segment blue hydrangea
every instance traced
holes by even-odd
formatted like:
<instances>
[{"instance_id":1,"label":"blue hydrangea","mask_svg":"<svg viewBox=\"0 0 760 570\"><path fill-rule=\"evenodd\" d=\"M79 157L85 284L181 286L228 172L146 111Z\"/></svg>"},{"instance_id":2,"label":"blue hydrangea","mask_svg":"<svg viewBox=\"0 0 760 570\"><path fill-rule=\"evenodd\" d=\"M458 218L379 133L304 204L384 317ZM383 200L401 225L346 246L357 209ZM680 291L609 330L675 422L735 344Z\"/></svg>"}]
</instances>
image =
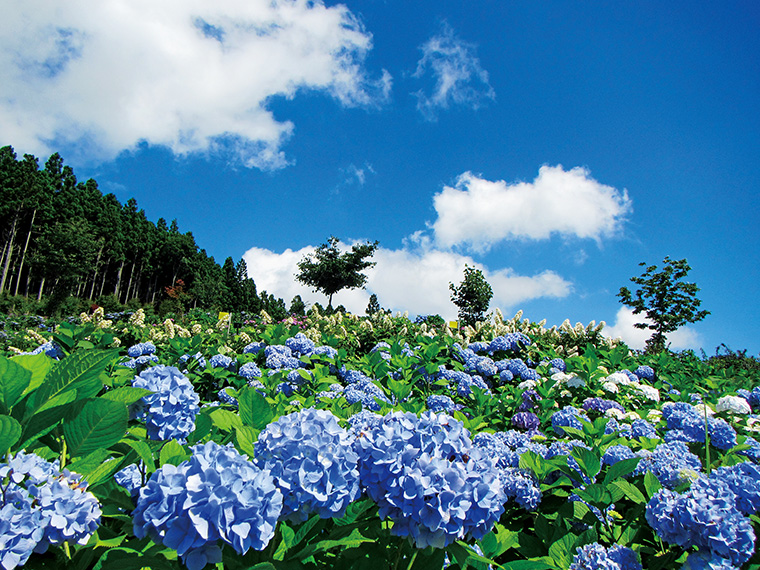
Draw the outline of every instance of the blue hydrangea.
<instances>
[{"instance_id":1,"label":"blue hydrangea","mask_svg":"<svg viewBox=\"0 0 760 570\"><path fill-rule=\"evenodd\" d=\"M615 409L622 412L625 412L625 408L617 402L597 397L587 398L582 402L582 408L588 412L594 412L603 416L609 409Z\"/></svg>"},{"instance_id":2,"label":"blue hydrangea","mask_svg":"<svg viewBox=\"0 0 760 570\"><path fill-rule=\"evenodd\" d=\"M636 378L652 381L654 380L655 373L653 369L649 366L645 365L640 365L633 373L638 377Z\"/></svg>"},{"instance_id":3,"label":"blue hydrangea","mask_svg":"<svg viewBox=\"0 0 760 570\"><path fill-rule=\"evenodd\" d=\"M517 358L510 360L508 366L508 370L516 377L522 377L522 374L528 372L528 367L522 359Z\"/></svg>"},{"instance_id":4,"label":"blue hydrangea","mask_svg":"<svg viewBox=\"0 0 760 570\"><path fill-rule=\"evenodd\" d=\"M469 344L467 348L475 353L485 353L489 351L489 343L481 341L477 341Z\"/></svg>"},{"instance_id":5,"label":"blue hydrangea","mask_svg":"<svg viewBox=\"0 0 760 570\"><path fill-rule=\"evenodd\" d=\"M293 337L286 340L286 346L291 349L292 353L302 356L307 356L313 353L315 348L315 343L304 334L300 332Z\"/></svg>"},{"instance_id":6,"label":"blue hydrangea","mask_svg":"<svg viewBox=\"0 0 760 570\"><path fill-rule=\"evenodd\" d=\"M540 377L538 373L535 369L530 368L526 368L521 372L520 376L522 380L539 381Z\"/></svg>"},{"instance_id":7,"label":"blue hydrangea","mask_svg":"<svg viewBox=\"0 0 760 570\"><path fill-rule=\"evenodd\" d=\"M325 345L323 346L319 346L314 349L312 355L323 356L334 359L338 354L338 350L330 346Z\"/></svg>"},{"instance_id":8,"label":"blue hydrangea","mask_svg":"<svg viewBox=\"0 0 760 570\"><path fill-rule=\"evenodd\" d=\"M696 477L701 470L702 466L700 459L689 450L684 442L670 442L660 444L652 451L641 450L638 455L642 457L634 474L644 473L648 471L655 475L662 485L672 489L683 483Z\"/></svg>"},{"instance_id":9,"label":"blue hydrangea","mask_svg":"<svg viewBox=\"0 0 760 570\"><path fill-rule=\"evenodd\" d=\"M642 419L635 419L631 425L631 436L637 439L643 437L654 439L659 437L655 428L655 427L646 420Z\"/></svg>"},{"instance_id":10,"label":"blue hydrangea","mask_svg":"<svg viewBox=\"0 0 760 570\"><path fill-rule=\"evenodd\" d=\"M71 544L86 544L99 525L101 514L100 505L95 496L87 490L87 486L77 474L58 470L58 462L48 462L35 454L19 451L5 463L0 463L0 484L3 488L0 497L0 566L8 570L25 563L33 551L43 553L50 545Z\"/></svg>"},{"instance_id":11,"label":"blue hydrangea","mask_svg":"<svg viewBox=\"0 0 760 570\"><path fill-rule=\"evenodd\" d=\"M191 458L177 466L167 463L153 473L147 483L141 490L133 516L133 528L136 538L148 536L155 542L176 550L189 570L200 570L209 563L221 562L220 540L231 545L236 552L243 555L250 549L263 550L274 535L275 528L282 509L282 493L276 486L270 473L255 466L231 446L222 446L214 442L193 446Z\"/></svg>"},{"instance_id":12,"label":"blue hydrangea","mask_svg":"<svg viewBox=\"0 0 760 570\"><path fill-rule=\"evenodd\" d=\"M679 402L677 403L667 403L662 407L663 417L666 421L669 432L665 434L665 441L705 442L705 417L691 404ZM720 418L707 417L707 428L710 438L710 443L718 449L726 450L735 446L737 442L737 435L735 430L724 420Z\"/></svg>"},{"instance_id":13,"label":"blue hydrangea","mask_svg":"<svg viewBox=\"0 0 760 570\"><path fill-rule=\"evenodd\" d=\"M736 505L739 511L747 515L755 514L760 509L760 468L752 463L744 462L731 466L720 467L710 473L710 480L724 481L735 495Z\"/></svg>"},{"instance_id":14,"label":"blue hydrangea","mask_svg":"<svg viewBox=\"0 0 760 570\"><path fill-rule=\"evenodd\" d=\"M620 437L624 437L628 438L632 437L631 428L630 426L625 424L621 424L614 418L609 418L605 426L605 435L617 433Z\"/></svg>"},{"instance_id":15,"label":"blue hydrangea","mask_svg":"<svg viewBox=\"0 0 760 570\"><path fill-rule=\"evenodd\" d=\"M384 417L382 423L362 432L355 442L360 460L360 476L367 493L378 504L380 517L394 520L391 532L399 536L408 536L419 549L431 546L442 548L456 540L483 537L500 517L505 499L498 468L473 445L462 423L445 414L435 414L428 411L419 418L411 413L393 412Z\"/></svg>"},{"instance_id":16,"label":"blue hydrangea","mask_svg":"<svg viewBox=\"0 0 760 570\"><path fill-rule=\"evenodd\" d=\"M519 429L530 431L537 430L540 425L540 420L538 416L532 412L525 411L515 413L511 420L513 426Z\"/></svg>"},{"instance_id":17,"label":"blue hydrangea","mask_svg":"<svg viewBox=\"0 0 760 570\"><path fill-rule=\"evenodd\" d=\"M247 345L243 349L243 354L257 354L261 351L265 349L266 345L264 342L260 342L254 341Z\"/></svg>"},{"instance_id":18,"label":"blue hydrangea","mask_svg":"<svg viewBox=\"0 0 760 570\"><path fill-rule=\"evenodd\" d=\"M142 342L134 345L128 348L127 353L130 357L135 358L140 356L154 354L156 351L156 346L151 342Z\"/></svg>"},{"instance_id":19,"label":"blue hydrangea","mask_svg":"<svg viewBox=\"0 0 760 570\"><path fill-rule=\"evenodd\" d=\"M382 402L390 404L390 401L380 388L369 379L365 378L349 385L343 391L343 395L349 404L360 402L363 408L373 411L380 411Z\"/></svg>"},{"instance_id":20,"label":"blue hydrangea","mask_svg":"<svg viewBox=\"0 0 760 570\"><path fill-rule=\"evenodd\" d=\"M64 354L62 350L58 344L52 341L48 341L30 352L25 352L19 353L25 355L31 355L44 354L54 360L59 360L63 358Z\"/></svg>"},{"instance_id":21,"label":"blue hydrangea","mask_svg":"<svg viewBox=\"0 0 760 570\"><path fill-rule=\"evenodd\" d=\"M119 485L125 489L134 497L138 495L139 491L143 484L144 475L140 468L137 464L130 464L116 473L114 477L118 485Z\"/></svg>"},{"instance_id":22,"label":"blue hydrangea","mask_svg":"<svg viewBox=\"0 0 760 570\"><path fill-rule=\"evenodd\" d=\"M496 352L515 352L520 350L524 346L529 346L532 341L524 333L515 332L494 338L488 346L488 352L492 354Z\"/></svg>"},{"instance_id":23,"label":"blue hydrangea","mask_svg":"<svg viewBox=\"0 0 760 570\"><path fill-rule=\"evenodd\" d=\"M305 522L311 513L316 513L322 518L342 517L349 504L357 498L360 492L358 463L358 457L353 448L353 439L346 430L339 425L336 417L328 411L309 408L279 418L262 431L255 446L255 464L261 468L269 470L284 496L282 517L297 522Z\"/></svg>"},{"instance_id":24,"label":"blue hydrangea","mask_svg":"<svg viewBox=\"0 0 760 570\"><path fill-rule=\"evenodd\" d=\"M510 382L514 379L514 375L509 369L500 371L499 376L499 383L501 384L505 384Z\"/></svg>"},{"instance_id":25,"label":"blue hydrangea","mask_svg":"<svg viewBox=\"0 0 760 570\"><path fill-rule=\"evenodd\" d=\"M429 395L426 400L426 404L428 409L436 413L442 412L451 413L461 408L461 406L457 406L453 400L448 395Z\"/></svg>"},{"instance_id":26,"label":"blue hydrangea","mask_svg":"<svg viewBox=\"0 0 760 570\"><path fill-rule=\"evenodd\" d=\"M590 421L589 418L578 409L572 406L565 406L564 408L552 414L551 419L552 426L555 432L561 437L565 435L564 427L569 427L580 430L583 430L583 425L580 420Z\"/></svg>"},{"instance_id":27,"label":"blue hydrangea","mask_svg":"<svg viewBox=\"0 0 760 570\"><path fill-rule=\"evenodd\" d=\"M715 553L697 552L689 555L686 563L680 570L737 570L737 567L732 564L730 560L714 554Z\"/></svg>"},{"instance_id":28,"label":"blue hydrangea","mask_svg":"<svg viewBox=\"0 0 760 570\"><path fill-rule=\"evenodd\" d=\"M638 559L637 555L632 549L618 545L613 545L608 549L598 543L593 543L577 548L573 561L568 570L642 570L642 566Z\"/></svg>"},{"instance_id":29,"label":"blue hydrangea","mask_svg":"<svg viewBox=\"0 0 760 570\"><path fill-rule=\"evenodd\" d=\"M363 381L372 381L367 375L360 371L351 369L346 369L345 367L338 372L338 377L342 380L348 385L356 383Z\"/></svg>"},{"instance_id":30,"label":"blue hydrangea","mask_svg":"<svg viewBox=\"0 0 760 570\"><path fill-rule=\"evenodd\" d=\"M608 448L603 455L602 460L602 464L610 465L610 466L622 460L637 457L635 453L626 445L613 445Z\"/></svg>"},{"instance_id":31,"label":"blue hydrangea","mask_svg":"<svg viewBox=\"0 0 760 570\"><path fill-rule=\"evenodd\" d=\"M230 357L226 355L222 354L214 354L209 360L209 366L212 368L222 368L228 370L233 371L235 370L236 362Z\"/></svg>"},{"instance_id":32,"label":"blue hydrangea","mask_svg":"<svg viewBox=\"0 0 760 570\"><path fill-rule=\"evenodd\" d=\"M679 494L665 488L657 492L648 503L646 509L646 520L661 539L686 549L696 546L700 551L729 560L736 566L740 566L753 555L755 537L750 520L737 509L734 494L725 482L717 479L699 478L686 493Z\"/></svg>"},{"instance_id":33,"label":"blue hydrangea","mask_svg":"<svg viewBox=\"0 0 760 570\"><path fill-rule=\"evenodd\" d=\"M238 400L227 392L226 388L223 388L218 391L217 396L219 401L223 404L228 405L237 409L239 405Z\"/></svg>"},{"instance_id":34,"label":"blue hydrangea","mask_svg":"<svg viewBox=\"0 0 760 570\"><path fill-rule=\"evenodd\" d=\"M556 369L561 372L567 372L567 366L565 362L562 358L555 358L550 360L548 364L550 368Z\"/></svg>"},{"instance_id":35,"label":"blue hydrangea","mask_svg":"<svg viewBox=\"0 0 760 570\"><path fill-rule=\"evenodd\" d=\"M268 353L266 357L265 366L273 370L294 369L301 367L302 363L299 359L279 351L273 351ZM265 349L267 351L274 348L280 348L277 346L270 346ZM289 348L283 346L282 348L286 348L288 352L291 352Z\"/></svg>"},{"instance_id":36,"label":"blue hydrangea","mask_svg":"<svg viewBox=\"0 0 760 570\"><path fill-rule=\"evenodd\" d=\"M133 409L133 416L145 419L148 437L155 440L164 440L173 439L184 440L195 428L195 417L199 411L199 397L189 379L176 368L163 365L158 365L144 371L133 379L132 386L149 390L154 392L143 397Z\"/></svg>"},{"instance_id":37,"label":"blue hydrangea","mask_svg":"<svg viewBox=\"0 0 760 570\"><path fill-rule=\"evenodd\" d=\"M750 437L746 437L746 438L743 444L749 446L749 449L745 449L738 452L738 453L747 457L751 459L756 463L760 463L760 442Z\"/></svg>"},{"instance_id":38,"label":"blue hydrangea","mask_svg":"<svg viewBox=\"0 0 760 570\"><path fill-rule=\"evenodd\" d=\"M522 508L528 511L534 511L538 506L542 499L542 495L537 482L530 473L523 470L510 468L502 471L501 477L504 487L504 492L507 499L513 500Z\"/></svg>"},{"instance_id":39,"label":"blue hydrangea","mask_svg":"<svg viewBox=\"0 0 760 570\"><path fill-rule=\"evenodd\" d=\"M254 362L249 362L244 364L239 368L238 373L239 375L249 381L258 378L262 378L262 372Z\"/></svg>"}]
</instances>

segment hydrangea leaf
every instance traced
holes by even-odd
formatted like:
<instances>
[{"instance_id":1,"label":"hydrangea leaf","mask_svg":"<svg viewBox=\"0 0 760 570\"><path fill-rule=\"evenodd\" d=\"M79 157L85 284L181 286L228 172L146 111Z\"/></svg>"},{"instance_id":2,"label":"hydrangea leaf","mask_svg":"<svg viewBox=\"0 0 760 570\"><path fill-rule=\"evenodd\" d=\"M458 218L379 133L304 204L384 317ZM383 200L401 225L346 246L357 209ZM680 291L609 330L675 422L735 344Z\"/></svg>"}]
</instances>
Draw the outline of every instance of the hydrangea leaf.
<instances>
[{"instance_id":1,"label":"hydrangea leaf","mask_svg":"<svg viewBox=\"0 0 760 570\"><path fill-rule=\"evenodd\" d=\"M126 386L110 390L101 396L103 398L115 401L122 402L127 405L133 404L145 396L151 393L150 390L128 386Z\"/></svg>"},{"instance_id":2,"label":"hydrangea leaf","mask_svg":"<svg viewBox=\"0 0 760 570\"><path fill-rule=\"evenodd\" d=\"M605 476L604 481L605 485L633 472L636 468L641 459L640 457L635 457L621 460L610 466Z\"/></svg>"},{"instance_id":3,"label":"hydrangea leaf","mask_svg":"<svg viewBox=\"0 0 760 570\"><path fill-rule=\"evenodd\" d=\"M562 567L568 567L573 560L573 554L577 546L578 538L574 535L569 533L553 543L549 548L549 556Z\"/></svg>"},{"instance_id":4,"label":"hydrangea leaf","mask_svg":"<svg viewBox=\"0 0 760 570\"><path fill-rule=\"evenodd\" d=\"M101 448L93 451L87 455L69 463L67 467L70 471L83 475L88 480L87 475L96 468L105 462L106 460L112 454L106 449Z\"/></svg>"},{"instance_id":5,"label":"hydrangea leaf","mask_svg":"<svg viewBox=\"0 0 760 570\"><path fill-rule=\"evenodd\" d=\"M274 414L270 405L266 400L258 391L251 387L247 387L241 391L238 398L240 419L244 425L257 429L263 429L272 421Z\"/></svg>"},{"instance_id":6,"label":"hydrangea leaf","mask_svg":"<svg viewBox=\"0 0 760 570\"><path fill-rule=\"evenodd\" d=\"M0 415L0 455L4 454L7 451L20 439L22 431L21 426L15 419L5 415Z\"/></svg>"},{"instance_id":7,"label":"hydrangea leaf","mask_svg":"<svg viewBox=\"0 0 760 570\"><path fill-rule=\"evenodd\" d=\"M25 390L30 384L32 373L12 360L2 357L0 360L0 411L7 413L20 399Z\"/></svg>"},{"instance_id":8,"label":"hydrangea leaf","mask_svg":"<svg viewBox=\"0 0 760 570\"><path fill-rule=\"evenodd\" d=\"M85 455L100 448L107 448L116 443L123 437L127 430L128 416L127 406L123 403L99 398L86 401L76 416L64 422L63 430L71 457Z\"/></svg>"},{"instance_id":9,"label":"hydrangea leaf","mask_svg":"<svg viewBox=\"0 0 760 570\"><path fill-rule=\"evenodd\" d=\"M643 504L647 502L646 498L640 490L629 482L624 480L619 480L612 483L611 486L616 487L622 491L627 498L638 504Z\"/></svg>"},{"instance_id":10,"label":"hydrangea leaf","mask_svg":"<svg viewBox=\"0 0 760 570\"><path fill-rule=\"evenodd\" d=\"M210 414L214 426L223 431L231 432L238 427L242 427L242 423L239 415L229 411L221 409L215 409Z\"/></svg>"},{"instance_id":11,"label":"hydrangea leaf","mask_svg":"<svg viewBox=\"0 0 760 570\"><path fill-rule=\"evenodd\" d=\"M31 380L24 393L28 393L40 386L56 362L44 354L28 355L20 355L13 358L14 362L31 372Z\"/></svg>"},{"instance_id":12,"label":"hydrangea leaf","mask_svg":"<svg viewBox=\"0 0 760 570\"><path fill-rule=\"evenodd\" d=\"M151 448L145 440L122 439L121 442L132 448L137 454L140 459L146 466L149 472L155 471L155 464Z\"/></svg>"},{"instance_id":13,"label":"hydrangea leaf","mask_svg":"<svg viewBox=\"0 0 760 570\"><path fill-rule=\"evenodd\" d=\"M163 465L169 463L177 465L189 457L189 453L175 440L170 440L165 443L161 449L159 457L160 465Z\"/></svg>"},{"instance_id":14,"label":"hydrangea leaf","mask_svg":"<svg viewBox=\"0 0 760 570\"><path fill-rule=\"evenodd\" d=\"M119 471L124 465L124 458L111 458L99 465L86 475L85 477L89 484L93 487L112 479L117 471Z\"/></svg>"},{"instance_id":15,"label":"hydrangea leaf","mask_svg":"<svg viewBox=\"0 0 760 570\"><path fill-rule=\"evenodd\" d=\"M248 455L251 459L255 453L254 448L254 444L258 435L258 431L249 426L242 426L235 428L235 440L236 446L241 453Z\"/></svg>"}]
</instances>

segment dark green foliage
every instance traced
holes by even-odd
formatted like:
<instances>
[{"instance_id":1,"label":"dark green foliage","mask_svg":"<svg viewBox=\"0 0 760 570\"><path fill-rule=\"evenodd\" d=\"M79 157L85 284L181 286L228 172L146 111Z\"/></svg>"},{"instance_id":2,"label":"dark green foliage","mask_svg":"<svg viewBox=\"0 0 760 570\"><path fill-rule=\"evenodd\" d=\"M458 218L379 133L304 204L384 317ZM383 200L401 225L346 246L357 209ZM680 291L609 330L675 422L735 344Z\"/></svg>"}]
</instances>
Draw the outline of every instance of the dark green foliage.
<instances>
[{"instance_id":1,"label":"dark green foliage","mask_svg":"<svg viewBox=\"0 0 760 570\"><path fill-rule=\"evenodd\" d=\"M296 295L291 301L289 310L290 314L301 316L305 316L306 309L305 305L300 295Z\"/></svg>"},{"instance_id":2,"label":"dark green foliage","mask_svg":"<svg viewBox=\"0 0 760 570\"><path fill-rule=\"evenodd\" d=\"M663 261L664 267L659 271L656 265L647 266L642 276L630 278L639 287L633 294L627 287L622 287L617 295L623 304L632 308L634 314L644 313L652 324L638 323L634 327L655 331L647 341L646 346L647 352L654 353L664 350L667 333L674 331L684 324L698 322L705 318L711 312L698 309L702 302L695 296L699 289L694 283L687 283L682 281L691 269L686 259L672 260L667 255ZM646 266L646 262L641 262L639 266Z\"/></svg>"},{"instance_id":3,"label":"dark green foliage","mask_svg":"<svg viewBox=\"0 0 760 570\"><path fill-rule=\"evenodd\" d=\"M295 275L298 281L313 288L328 296L328 309L332 309L332 298L335 293L344 289L364 288L368 277L361 272L375 265L375 263L365 260L373 255L378 246L378 242L353 245L350 251L341 253L338 247L339 239L331 235L328 241L316 248L315 252L304 257L298 264L299 272Z\"/></svg>"},{"instance_id":4,"label":"dark green foliage","mask_svg":"<svg viewBox=\"0 0 760 570\"><path fill-rule=\"evenodd\" d=\"M368 304L366 310L365 308L365 313L369 316L371 316L378 312L382 310L377 298L377 295L373 293L370 296Z\"/></svg>"},{"instance_id":5,"label":"dark green foliage","mask_svg":"<svg viewBox=\"0 0 760 570\"><path fill-rule=\"evenodd\" d=\"M449 287L452 292L451 300L459 309L458 315L462 325L473 325L484 318L484 314L487 310L494 291L486 280L481 270L466 265L464 271L464 279L457 287L449 282Z\"/></svg>"}]
</instances>

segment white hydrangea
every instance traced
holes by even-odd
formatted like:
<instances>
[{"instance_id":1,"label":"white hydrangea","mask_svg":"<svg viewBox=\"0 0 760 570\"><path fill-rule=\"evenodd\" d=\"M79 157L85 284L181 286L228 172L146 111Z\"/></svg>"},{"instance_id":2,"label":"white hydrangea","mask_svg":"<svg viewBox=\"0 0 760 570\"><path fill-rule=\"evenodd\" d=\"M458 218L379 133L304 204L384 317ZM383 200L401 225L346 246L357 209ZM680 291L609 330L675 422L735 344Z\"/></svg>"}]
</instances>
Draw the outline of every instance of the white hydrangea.
<instances>
[{"instance_id":1,"label":"white hydrangea","mask_svg":"<svg viewBox=\"0 0 760 570\"><path fill-rule=\"evenodd\" d=\"M738 414L751 414L751 408L746 399L738 396L727 395L722 397L717 401L716 408L717 412L729 411Z\"/></svg>"},{"instance_id":2,"label":"white hydrangea","mask_svg":"<svg viewBox=\"0 0 760 570\"><path fill-rule=\"evenodd\" d=\"M660 394L659 390L653 387L643 384L636 382L632 382L630 385L636 389L641 393L648 399L656 402L660 402Z\"/></svg>"},{"instance_id":3,"label":"white hydrangea","mask_svg":"<svg viewBox=\"0 0 760 570\"><path fill-rule=\"evenodd\" d=\"M518 384L517 388L522 390L535 388L537 384L535 380L530 379L524 381L519 384Z\"/></svg>"},{"instance_id":4,"label":"white hydrangea","mask_svg":"<svg viewBox=\"0 0 760 570\"><path fill-rule=\"evenodd\" d=\"M568 398L572 396L571 392L567 390L564 390L560 392L560 396L564 398Z\"/></svg>"},{"instance_id":5,"label":"white hydrangea","mask_svg":"<svg viewBox=\"0 0 760 570\"><path fill-rule=\"evenodd\" d=\"M605 412L605 416L610 417L612 417L618 420L622 420L626 416L625 412L616 408L610 408Z\"/></svg>"},{"instance_id":6,"label":"white hydrangea","mask_svg":"<svg viewBox=\"0 0 760 570\"><path fill-rule=\"evenodd\" d=\"M662 417L662 412L659 410L651 409L647 414L646 419L651 422L653 423L657 423Z\"/></svg>"},{"instance_id":7,"label":"white hydrangea","mask_svg":"<svg viewBox=\"0 0 760 570\"><path fill-rule=\"evenodd\" d=\"M760 433L760 418L756 417L747 417L747 423L746 430L753 432Z\"/></svg>"},{"instance_id":8,"label":"white hydrangea","mask_svg":"<svg viewBox=\"0 0 760 570\"><path fill-rule=\"evenodd\" d=\"M704 417L706 412L708 417L714 416L715 412L708 406L705 406L705 404L701 403L694 405L694 408L698 411L699 415Z\"/></svg>"},{"instance_id":9,"label":"white hydrangea","mask_svg":"<svg viewBox=\"0 0 760 570\"><path fill-rule=\"evenodd\" d=\"M567 387L574 388L585 387L586 384L584 380L577 375L573 374L567 381Z\"/></svg>"},{"instance_id":10,"label":"white hydrangea","mask_svg":"<svg viewBox=\"0 0 760 570\"><path fill-rule=\"evenodd\" d=\"M606 382L611 382L615 384L622 385L628 385L632 383L631 379L624 373L620 372L616 372L606 377Z\"/></svg>"},{"instance_id":11,"label":"white hydrangea","mask_svg":"<svg viewBox=\"0 0 760 570\"><path fill-rule=\"evenodd\" d=\"M618 386L614 382L607 381L603 382L602 387L605 391L615 394L619 392L619 390Z\"/></svg>"}]
</instances>

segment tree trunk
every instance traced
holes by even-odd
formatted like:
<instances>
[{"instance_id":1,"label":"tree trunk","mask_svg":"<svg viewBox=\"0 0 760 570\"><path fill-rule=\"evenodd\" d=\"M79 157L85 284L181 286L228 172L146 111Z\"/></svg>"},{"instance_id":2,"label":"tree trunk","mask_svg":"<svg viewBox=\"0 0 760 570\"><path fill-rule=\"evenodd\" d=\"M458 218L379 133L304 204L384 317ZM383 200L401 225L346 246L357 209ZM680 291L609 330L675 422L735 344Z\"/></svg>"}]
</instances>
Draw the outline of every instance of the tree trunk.
<instances>
[{"instance_id":1,"label":"tree trunk","mask_svg":"<svg viewBox=\"0 0 760 570\"><path fill-rule=\"evenodd\" d=\"M135 265L133 262L130 267L129 280L128 278L127 286L125 290L125 297L123 303L125 303L128 301L130 292L132 285L133 278L135 271Z\"/></svg>"},{"instance_id":2,"label":"tree trunk","mask_svg":"<svg viewBox=\"0 0 760 570\"><path fill-rule=\"evenodd\" d=\"M118 300L120 294L120 288L121 284L124 265L124 260L122 260L117 274L117 280L114 291L114 294Z\"/></svg>"},{"instance_id":3,"label":"tree trunk","mask_svg":"<svg viewBox=\"0 0 760 570\"><path fill-rule=\"evenodd\" d=\"M92 299L94 298L94 291L97 278L98 270L100 263L101 256L103 251L104 246L102 243L98 253L92 278L92 285L91 285L89 297Z\"/></svg>"},{"instance_id":4,"label":"tree trunk","mask_svg":"<svg viewBox=\"0 0 760 570\"><path fill-rule=\"evenodd\" d=\"M24 248L22 254L18 271L14 293L14 295L18 295L18 291L25 260L25 255L27 251L31 236L34 222L36 215L36 209L34 209L28 233L25 242Z\"/></svg>"},{"instance_id":5,"label":"tree trunk","mask_svg":"<svg viewBox=\"0 0 760 570\"><path fill-rule=\"evenodd\" d=\"M15 237L18 218L18 212L17 210L11 229L11 234L9 238L8 247L4 263L2 275L0 279L0 294L4 291L5 284L7 279L10 262L13 252L13 244Z\"/></svg>"},{"instance_id":6,"label":"tree trunk","mask_svg":"<svg viewBox=\"0 0 760 570\"><path fill-rule=\"evenodd\" d=\"M43 276L41 280L39 288L37 297L37 301L40 301L42 296L45 282L45 277Z\"/></svg>"}]
</instances>

